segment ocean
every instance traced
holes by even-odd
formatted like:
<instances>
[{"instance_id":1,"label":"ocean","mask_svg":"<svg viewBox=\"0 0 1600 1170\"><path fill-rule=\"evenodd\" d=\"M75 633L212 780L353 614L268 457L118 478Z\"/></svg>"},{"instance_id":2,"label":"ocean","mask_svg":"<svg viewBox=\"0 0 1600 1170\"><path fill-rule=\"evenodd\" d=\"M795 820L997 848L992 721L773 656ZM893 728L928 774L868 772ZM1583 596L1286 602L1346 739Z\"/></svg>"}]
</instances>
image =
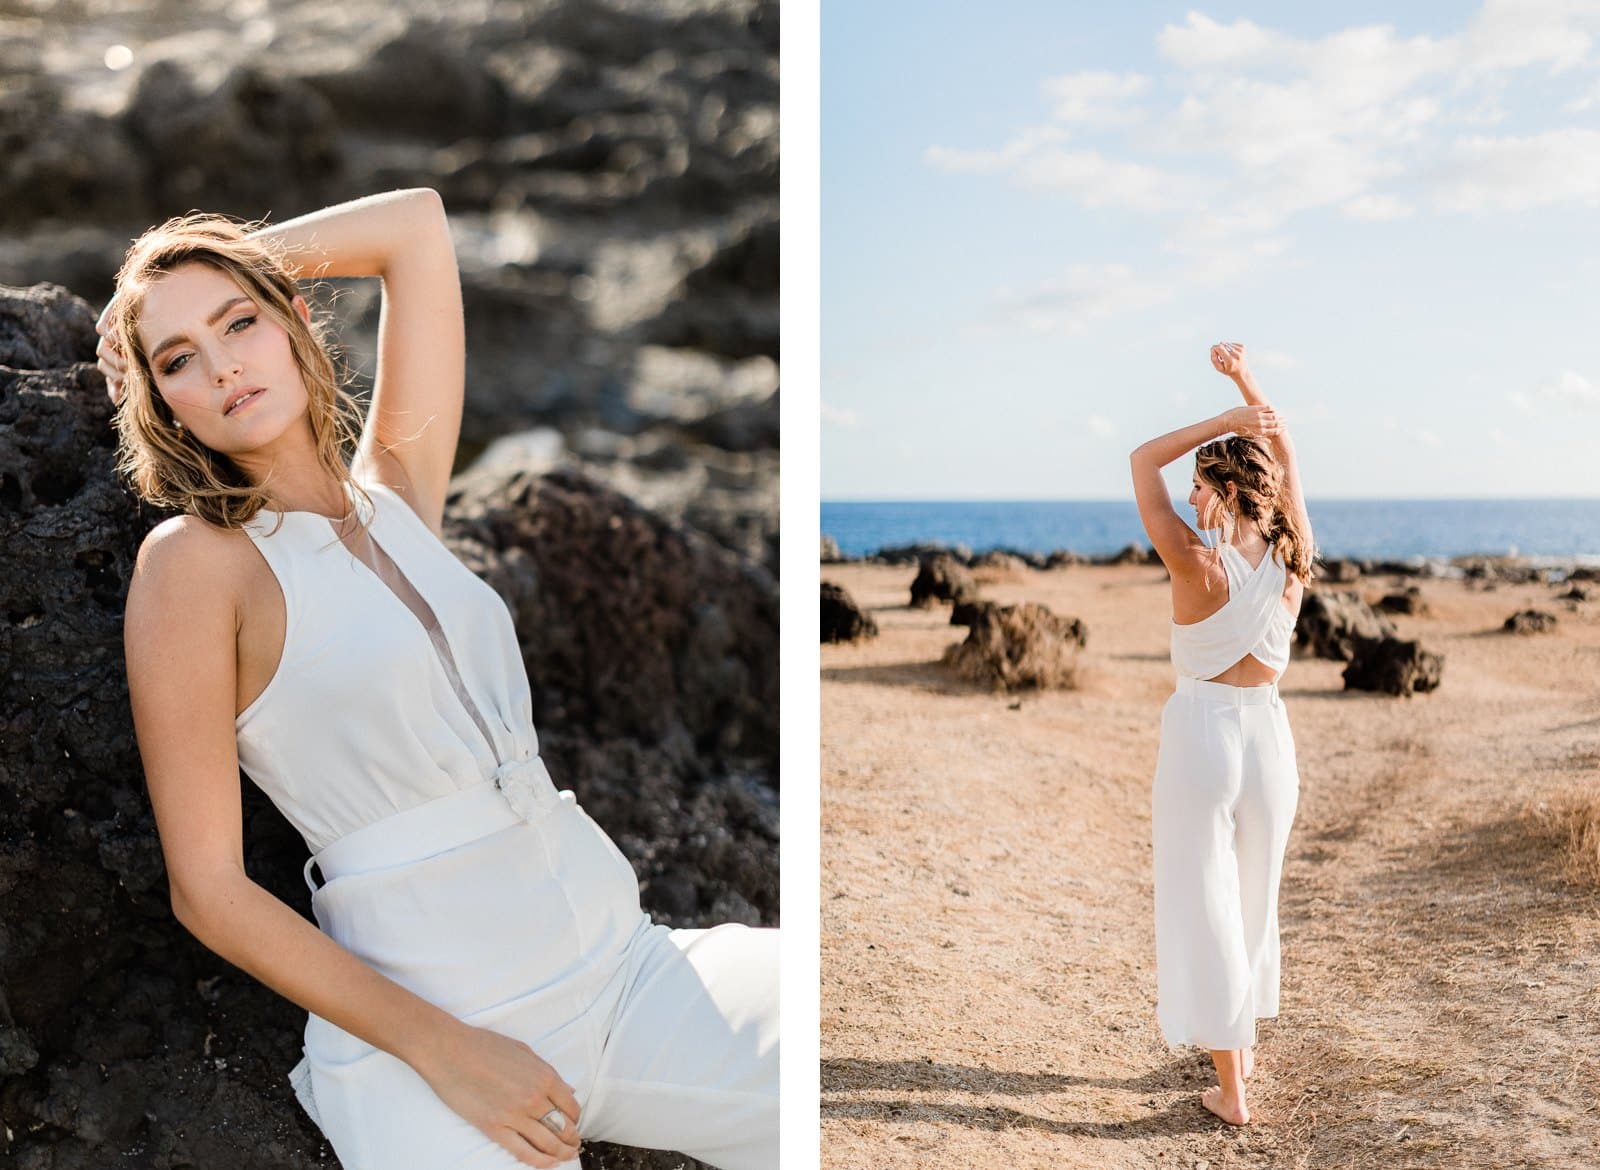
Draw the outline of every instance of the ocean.
<instances>
[{"instance_id":1,"label":"ocean","mask_svg":"<svg viewBox=\"0 0 1600 1170\"><path fill-rule=\"evenodd\" d=\"M1528 500L1327 500L1308 503L1316 542L1323 556L1404 560L1424 560L1476 554L1513 555L1564 563L1600 564L1600 498ZM1088 555L1113 553L1132 543L1149 547L1133 501L822 502L821 533L834 538L845 555L863 556L884 547L924 542L963 545L975 553L997 548L1043 554L1062 549ZM1179 500L1180 517L1188 510Z\"/></svg>"}]
</instances>

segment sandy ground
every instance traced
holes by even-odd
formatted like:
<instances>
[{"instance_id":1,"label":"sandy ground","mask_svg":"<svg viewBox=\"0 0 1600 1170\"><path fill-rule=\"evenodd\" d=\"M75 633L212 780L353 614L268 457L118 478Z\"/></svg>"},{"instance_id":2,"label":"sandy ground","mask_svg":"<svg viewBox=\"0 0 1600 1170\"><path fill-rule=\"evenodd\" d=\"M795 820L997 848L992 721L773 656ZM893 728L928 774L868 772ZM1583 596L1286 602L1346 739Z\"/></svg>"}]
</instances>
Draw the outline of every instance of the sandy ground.
<instances>
[{"instance_id":1,"label":"sandy ground","mask_svg":"<svg viewBox=\"0 0 1600 1170\"><path fill-rule=\"evenodd\" d=\"M1281 684L1298 745L1302 790L1282 883L1283 1015L1262 1023L1249 1129L1226 1128L1197 1104L1211 1071L1203 1051L1168 1049L1156 1026L1148 807L1160 709L1173 684L1167 653L1168 588L1160 568L1110 567L1017 573L984 586L997 601L1037 600L1090 626L1081 690L995 695L956 681L936 660L966 630L948 626L949 608L908 609L912 568L824 566L880 623L878 639L822 649L822 1144L827 1167L1573 1167L1600 1163L1600 891L1564 866L1565 846L1540 813L1600 784L1600 602L1556 602L1554 588L1421 580L1433 617L1395 617L1402 636L1418 636L1446 657L1441 690L1407 700L1343 693L1340 663L1295 659ZM1557 632L1523 637L1497 632L1506 615L1531 604L1559 615ZM1401 582L1380 578L1358 586L1372 600Z\"/></svg>"}]
</instances>

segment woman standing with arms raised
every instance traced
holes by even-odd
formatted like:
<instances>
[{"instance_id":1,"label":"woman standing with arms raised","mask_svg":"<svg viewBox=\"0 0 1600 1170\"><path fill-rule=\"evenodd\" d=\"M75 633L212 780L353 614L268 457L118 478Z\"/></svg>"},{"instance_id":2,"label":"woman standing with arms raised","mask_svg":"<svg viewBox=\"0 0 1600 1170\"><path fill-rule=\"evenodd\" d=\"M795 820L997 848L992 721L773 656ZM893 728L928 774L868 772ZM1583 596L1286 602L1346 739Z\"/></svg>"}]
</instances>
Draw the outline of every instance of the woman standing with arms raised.
<instances>
[{"instance_id":1,"label":"woman standing with arms raised","mask_svg":"<svg viewBox=\"0 0 1600 1170\"><path fill-rule=\"evenodd\" d=\"M1146 532L1170 574L1172 599L1171 651L1178 685L1163 709L1152 809L1159 1024L1168 1043L1208 1048L1220 1081L1201 1095L1205 1107L1232 1125L1249 1122L1245 1083L1251 1072L1256 1020L1278 1013L1279 967L1277 900L1282 861L1299 794L1294 741L1276 684L1288 662L1290 639L1312 565L1313 545L1294 449L1285 425L1255 383L1241 344L1214 345L1211 364L1236 383L1247 405L1148 441L1130 456L1136 498ZM1175 512L1160 469L1197 448L1190 501L1199 530L1217 533L1210 545Z\"/></svg>"},{"instance_id":2,"label":"woman standing with arms raised","mask_svg":"<svg viewBox=\"0 0 1600 1170\"><path fill-rule=\"evenodd\" d=\"M576 1159L581 1137L678 1150L723 1167L773 1167L777 1159L776 931L733 926L671 931L642 913L632 867L540 761L528 681L507 605L439 540L464 398L464 330L459 277L444 207L431 189L359 199L255 232L219 216L189 215L150 230L131 246L102 323L101 363L118 409L121 467L143 499L185 512L158 525L143 542L128 597L124 638L136 730L178 919L207 946L306 1009L305 1057L289 1077L347 1170L558 1165ZM378 362L369 416L360 428L296 281L303 276L378 276L384 284ZM241 765L301 832L313 854L305 870L320 931L244 874L238 774Z\"/></svg>"}]
</instances>

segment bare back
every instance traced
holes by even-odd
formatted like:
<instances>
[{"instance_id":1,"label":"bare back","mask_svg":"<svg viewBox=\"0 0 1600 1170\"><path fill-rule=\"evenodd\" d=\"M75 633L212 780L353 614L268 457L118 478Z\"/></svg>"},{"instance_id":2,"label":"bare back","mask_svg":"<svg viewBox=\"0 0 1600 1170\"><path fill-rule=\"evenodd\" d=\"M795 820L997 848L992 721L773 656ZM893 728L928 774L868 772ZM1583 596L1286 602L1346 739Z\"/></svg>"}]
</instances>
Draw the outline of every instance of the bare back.
<instances>
[{"instance_id":1,"label":"bare back","mask_svg":"<svg viewBox=\"0 0 1600 1170\"><path fill-rule=\"evenodd\" d=\"M1200 622L1221 610L1230 599L1230 588L1226 571L1218 557L1208 551L1194 557L1188 572L1171 572L1173 622L1184 625ZM1241 687L1269 685L1277 680L1278 673L1248 653L1223 672L1206 680ZM1296 619L1304 596L1304 583L1291 572L1287 577L1281 603ZM1270 550L1265 541L1246 547L1234 546L1252 567L1257 567Z\"/></svg>"}]
</instances>

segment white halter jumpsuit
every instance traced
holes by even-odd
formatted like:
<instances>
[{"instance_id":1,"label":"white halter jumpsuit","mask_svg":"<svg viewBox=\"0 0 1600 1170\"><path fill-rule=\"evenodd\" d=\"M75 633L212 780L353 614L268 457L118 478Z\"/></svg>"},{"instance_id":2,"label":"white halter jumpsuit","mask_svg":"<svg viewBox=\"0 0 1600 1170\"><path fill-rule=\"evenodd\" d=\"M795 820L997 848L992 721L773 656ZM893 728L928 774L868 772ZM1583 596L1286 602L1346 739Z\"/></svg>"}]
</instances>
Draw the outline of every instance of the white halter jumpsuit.
<instances>
[{"instance_id":1,"label":"white halter jumpsuit","mask_svg":"<svg viewBox=\"0 0 1600 1170\"><path fill-rule=\"evenodd\" d=\"M1240 1049L1254 1044L1256 1019L1277 1016L1279 1004L1279 941L1277 902L1282 862L1299 795L1295 745L1277 685L1239 687L1207 681L1250 654L1281 675L1287 665L1294 617L1282 602L1287 570L1270 550L1254 569L1232 545L1220 549L1230 596L1222 608L1198 623L1171 625L1171 657L1178 677L1176 690L1163 708L1159 753L1153 788L1154 883L1159 1024L1169 1045L1196 1045L1212 1050Z\"/></svg>"},{"instance_id":2,"label":"white halter jumpsuit","mask_svg":"<svg viewBox=\"0 0 1600 1170\"><path fill-rule=\"evenodd\" d=\"M529 685L508 606L439 541L402 497L367 477L373 505L349 493L369 525L374 568L342 544L327 516L301 511L263 512L244 526L281 585L288 617L282 658L268 686L235 721L240 765L302 834L313 854L305 869L320 929L382 973L463 1020L523 1040L577 1090L582 1138L676 1150L731 1170L777 1166L777 931L730 924L707 930L669 930L642 913L635 873L617 848L565 791L558 792L538 755ZM345 1170L509 1170L523 1164L445 1105L410 1065L313 1014L306 1021L303 1058L288 1075L299 1100L328 1138Z\"/></svg>"}]
</instances>

